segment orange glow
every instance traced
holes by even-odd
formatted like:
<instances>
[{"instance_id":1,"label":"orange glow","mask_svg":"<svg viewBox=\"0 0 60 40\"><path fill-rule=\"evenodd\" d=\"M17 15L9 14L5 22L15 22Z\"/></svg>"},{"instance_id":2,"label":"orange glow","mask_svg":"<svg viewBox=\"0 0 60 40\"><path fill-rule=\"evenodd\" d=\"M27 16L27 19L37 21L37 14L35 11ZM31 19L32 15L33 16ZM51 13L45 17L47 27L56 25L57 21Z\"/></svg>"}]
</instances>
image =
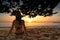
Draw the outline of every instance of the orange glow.
<instances>
[{"instance_id":1,"label":"orange glow","mask_svg":"<svg viewBox=\"0 0 60 40\"><path fill-rule=\"evenodd\" d=\"M36 21L36 17L34 18L30 18L27 16L22 18L25 22L32 23L35 19Z\"/></svg>"},{"instance_id":2,"label":"orange glow","mask_svg":"<svg viewBox=\"0 0 60 40\"><path fill-rule=\"evenodd\" d=\"M59 17L50 16L50 17L37 16L33 18L28 18L30 17L26 16L22 18L25 22L25 25L28 26L34 26L32 25L37 26L41 24L39 23L45 22L49 22L60 21ZM4 16L0 18L0 21L6 21L7 22L8 21L13 22L13 21L15 18L15 16L4 15ZM37 24L38 23L40 24Z\"/></svg>"},{"instance_id":3,"label":"orange glow","mask_svg":"<svg viewBox=\"0 0 60 40\"><path fill-rule=\"evenodd\" d=\"M39 16L32 18L28 18L30 17L26 16L22 18L26 23L32 23L43 22L51 22L56 21L60 21L60 19L58 18L54 18L53 16L51 17L47 17ZM13 16L3 16L5 17L1 17L0 20L1 21L12 21L16 18Z\"/></svg>"},{"instance_id":4,"label":"orange glow","mask_svg":"<svg viewBox=\"0 0 60 40\"><path fill-rule=\"evenodd\" d=\"M29 23L32 22L33 19L32 18L28 18L28 21Z\"/></svg>"},{"instance_id":5,"label":"orange glow","mask_svg":"<svg viewBox=\"0 0 60 40\"><path fill-rule=\"evenodd\" d=\"M2 17L0 20L1 21L8 21L12 22L15 18L14 16L10 17Z\"/></svg>"},{"instance_id":6,"label":"orange glow","mask_svg":"<svg viewBox=\"0 0 60 40\"><path fill-rule=\"evenodd\" d=\"M38 16L33 18L29 18L28 16L21 18L27 23L31 23L42 22L49 21L50 19L48 21L48 17L44 18L45 17Z\"/></svg>"}]
</instances>

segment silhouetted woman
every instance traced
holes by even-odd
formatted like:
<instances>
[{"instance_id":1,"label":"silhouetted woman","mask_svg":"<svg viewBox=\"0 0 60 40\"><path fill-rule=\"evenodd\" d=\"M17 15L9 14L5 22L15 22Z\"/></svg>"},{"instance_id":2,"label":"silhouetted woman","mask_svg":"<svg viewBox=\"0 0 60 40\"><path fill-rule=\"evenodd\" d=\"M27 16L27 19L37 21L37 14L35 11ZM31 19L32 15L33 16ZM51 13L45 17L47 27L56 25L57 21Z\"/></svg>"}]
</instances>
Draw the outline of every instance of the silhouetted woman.
<instances>
[{"instance_id":1,"label":"silhouetted woman","mask_svg":"<svg viewBox=\"0 0 60 40\"><path fill-rule=\"evenodd\" d=\"M0 36L1 37L5 37L9 36L9 35L12 31L14 27L15 29L15 35L17 36L21 36L27 33L26 32L25 24L24 20L20 19L23 17L20 13L20 12L16 10L17 11L12 11L14 12L10 15L14 15L16 17L12 24L12 27L9 32L8 35L4 36Z\"/></svg>"},{"instance_id":2,"label":"silhouetted woman","mask_svg":"<svg viewBox=\"0 0 60 40\"><path fill-rule=\"evenodd\" d=\"M12 30L15 26L15 34L16 36L21 35L23 35L26 31L25 24L24 20L20 19L23 17L20 13L19 11L15 11L16 15L15 13L16 18L13 22L12 27L9 33L11 33ZM8 33L8 35L9 35L9 34Z\"/></svg>"}]
</instances>

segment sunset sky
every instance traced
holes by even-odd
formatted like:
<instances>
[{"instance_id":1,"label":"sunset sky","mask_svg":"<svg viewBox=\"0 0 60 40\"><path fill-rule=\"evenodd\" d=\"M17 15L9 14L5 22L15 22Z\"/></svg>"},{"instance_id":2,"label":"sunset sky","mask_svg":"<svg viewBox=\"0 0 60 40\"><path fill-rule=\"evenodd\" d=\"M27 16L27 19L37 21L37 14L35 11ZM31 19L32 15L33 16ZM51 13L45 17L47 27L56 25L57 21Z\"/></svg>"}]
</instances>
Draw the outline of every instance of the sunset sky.
<instances>
[{"instance_id":1,"label":"sunset sky","mask_svg":"<svg viewBox=\"0 0 60 40\"><path fill-rule=\"evenodd\" d=\"M49 22L60 22L60 2L54 10L54 12L58 12L59 13L55 14L52 16L42 17L44 16L38 16L34 18L29 18L28 16L21 18L24 19L26 23L28 22L32 22L30 23L35 22L33 23L40 22L46 22L44 21ZM7 22L8 21L12 22L15 18L14 16L10 16L10 14L0 14L0 23L2 21L3 22Z\"/></svg>"}]
</instances>

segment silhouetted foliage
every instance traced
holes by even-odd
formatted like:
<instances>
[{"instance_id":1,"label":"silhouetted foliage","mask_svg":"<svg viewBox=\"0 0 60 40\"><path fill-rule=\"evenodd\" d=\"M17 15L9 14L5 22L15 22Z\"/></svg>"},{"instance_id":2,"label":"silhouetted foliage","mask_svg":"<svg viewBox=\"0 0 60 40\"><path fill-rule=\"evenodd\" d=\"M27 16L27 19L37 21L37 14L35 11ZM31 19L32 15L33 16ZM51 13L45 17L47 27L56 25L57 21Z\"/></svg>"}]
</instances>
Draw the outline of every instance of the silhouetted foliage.
<instances>
[{"instance_id":1,"label":"silhouetted foliage","mask_svg":"<svg viewBox=\"0 0 60 40\"><path fill-rule=\"evenodd\" d=\"M46 17L46 16L50 16L57 13L58 12L53 13L53 10L57 5L60 1L60 0L0 0L0 13L2 13L7 12L7 13L11 12L12 15L14 15L18 12L15 11L18 11L23 14L25 15L29 15L29 17L36 17L38 15Z\"/></svg>"}]
</instances>

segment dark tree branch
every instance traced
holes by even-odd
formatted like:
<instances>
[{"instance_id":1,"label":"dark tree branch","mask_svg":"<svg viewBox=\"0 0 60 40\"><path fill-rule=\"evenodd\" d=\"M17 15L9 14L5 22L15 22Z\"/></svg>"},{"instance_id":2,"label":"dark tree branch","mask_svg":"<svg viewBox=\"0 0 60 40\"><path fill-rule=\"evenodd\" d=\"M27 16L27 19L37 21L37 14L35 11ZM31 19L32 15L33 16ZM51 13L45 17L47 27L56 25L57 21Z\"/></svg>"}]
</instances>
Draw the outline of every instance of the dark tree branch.
<instances>
[{"instance_id":1,"label":"dark tree branch","mask_svg":"<svg viewBox=\"0 0 60 40\"><path fill-rule=\"evenodd\" d=\"M60 1L60 0L0 0L0 13L2 13L7 12L7 13L11 12L11 14L14 13L13 15L17 14L13 11L19 9L18 12L19 10L21 14L22 13L26 15L29 15L31 17L36 17L37 15L44 16L49 16L54 14L53 11L53 10L57 5ZM10 9L14 9L12 11L12 13ZM46 9L50 8L49 9L49 10ZM47 15L48 12L49 15ZM34 15L31 14L33 13ZM32 11L33 11L34 12L32 12Z\"/></svg>"}]
</instances>

